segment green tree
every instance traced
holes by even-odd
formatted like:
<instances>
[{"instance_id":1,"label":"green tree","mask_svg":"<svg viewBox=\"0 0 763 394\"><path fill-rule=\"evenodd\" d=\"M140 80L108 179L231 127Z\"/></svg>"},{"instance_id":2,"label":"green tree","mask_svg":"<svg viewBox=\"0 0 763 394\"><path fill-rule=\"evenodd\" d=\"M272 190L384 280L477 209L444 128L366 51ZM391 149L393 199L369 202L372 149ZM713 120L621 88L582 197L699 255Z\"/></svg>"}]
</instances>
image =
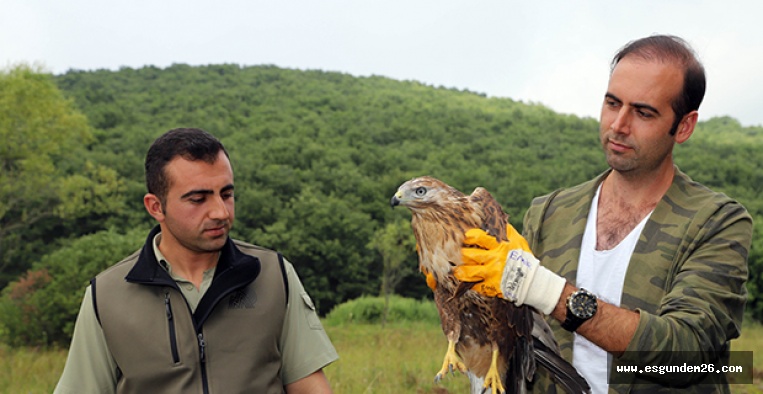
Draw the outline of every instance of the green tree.
<instances>
[{"instance_id":1,"label":"green tree","mask_svg":"<svg viewBox=\"0 0 763 394\"><path fill-rule=\"evenodd\" d=\"M384 311L382 319L382 326L386 323L389 311L390 297L395 293L395 289L405 277L413 273L416 265L413 263L415 254L416 243L409 222L400 220L389 223L375 233L368 245L369 249L376 250L382 256L383 266L381 278L381 294L384 298Z\"/></svg>"},{"instance_id":2,"label":"green tree","mask_svg":"<svg viewBox=\"0 0 763 394\"><path fill-rule=\"evenodd\" d=\"M759 220L754 223L754 227L752 245L748 260L749 270L749 274L747 288L749 292L748 297L748 302L746 308L746 313L758 321L763 321L763 235L763 223Z\"/></svg>"},{"instance_id":3,"label":"green tree","mask_svg":"<svg viewBox=\"0 0 763 394\"><path fill-rule=\"evenodd\" d=\"M212 65L199 67L178 64L162 69L151 67L90 71L69 71L54 80L92 122L95 140L82 157L112 169L126 182L126 209L79 217L74 223L51 216L25 232L27 241L39 238L56 247L69 238L110 226L141 227L151 220L143 211L141 196L145 193L142 164L147 148L158 135L173 127L202 127L219 137L230 151L236 175L237 202L235 236L280 251L294 263L306 287L325 313L334 305L362 295L377 295L380 285L383 258L368 245L377 230L405 216L389 209L387 201L399 184L413 176L432 175L467 193L479 185L488 189L510 214L512 223L519 228L525 211L534 197L590 179L607 168L598 139L597 120L558 114L545 107L466 91L429 86L413 81L397 81L379 76L359 77L334 72L290 70L271 66ZM758 223L763 222L763 127L742 127L735 119L724 117L701 121L691 139L675 149L677 165L695 180L743 202ZM397 287L397 293L413 299L432 296L420 274L405 276ZM750 294L759 295L763 258L756 238L750 258ZM67 174L79 174L88 179L82 158ZM763 309L752 300L747 309L763 320ZM33 249L15 256L39 259L40 250Z\"/></svg>"},{"instance_id":4,"label":"green tree","mask_svg":"<svg viewBox=\"0 0 763 394\"><path fill-rule=\"evenodd\" d=\"M295 267L306 289L313 298L320 313L325 314L339 303L369 293L368 289L375 281L375 271L372 265L373 257L365 247L372 234L372 228L368 226L369 216L355 209L352 199L343 200L333 196L324 195L310 188L304 188L300 194L288 203L288 208L283 210L274 224L266 226L264 230L245 237L282 253Z\"/></svg>"},{"instance_id":5,"label":"green tree","mask_svg":"<svg viewBox=\"0 0 763 394\"><path fill-rule=\"evenodd\" d=\"M30 228L49 218L76 218L95 212L104 213L118 208L119 203L112 198L121 191L121 184L114 172L97 164L82 161L84 146L94 141L86 117L76 109L71 101L65 98L50 76L28 66L22 65L0 72L0 199L0 288L16 275L25 270L30 239Z\"/></svg>"},{"instance_id":6,"label":"green tree","mask_svg":"<svg viewBox=\"0 0 763 394\"><path fill-rule=\"evenodd\" d=\"M66 347L69 343L85 289L90 279L100 272L138 249L144 240L148 229L134 229L125 234L121 234L113 230L107 230L79 238L70 244L42 258L28 271L17 280L11 283L4 289L0 298L0 335L5 343L14 345L45 346L55 344Z\"/></svg>"}]
</instances>

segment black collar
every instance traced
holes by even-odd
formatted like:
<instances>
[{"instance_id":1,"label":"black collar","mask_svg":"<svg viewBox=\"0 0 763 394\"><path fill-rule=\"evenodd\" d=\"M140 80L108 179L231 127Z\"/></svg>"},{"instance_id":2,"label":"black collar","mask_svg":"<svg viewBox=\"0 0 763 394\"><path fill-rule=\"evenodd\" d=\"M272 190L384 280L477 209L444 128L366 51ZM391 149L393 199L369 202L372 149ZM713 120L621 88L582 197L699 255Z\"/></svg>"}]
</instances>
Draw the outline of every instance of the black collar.
<instances>
[{"instance_id":1,"label":"black collar","mask_svg":"<svg viewBox=\"0 0 763 394\"><path fill-rule=\"evenodd\" d=\"M241 252L229 237L222 249L211 285L198 304L194 316L199 328L213 308L221 299L232 292L248 285L257 278L261 270L261 264L258 258ZM136 262L125 278L127 282L145 285L168 286L178 289L177 285L166 270L157 262L153 247L154 238L161 231L158 225L151 230Z\"/></svg>"}]
</instances>

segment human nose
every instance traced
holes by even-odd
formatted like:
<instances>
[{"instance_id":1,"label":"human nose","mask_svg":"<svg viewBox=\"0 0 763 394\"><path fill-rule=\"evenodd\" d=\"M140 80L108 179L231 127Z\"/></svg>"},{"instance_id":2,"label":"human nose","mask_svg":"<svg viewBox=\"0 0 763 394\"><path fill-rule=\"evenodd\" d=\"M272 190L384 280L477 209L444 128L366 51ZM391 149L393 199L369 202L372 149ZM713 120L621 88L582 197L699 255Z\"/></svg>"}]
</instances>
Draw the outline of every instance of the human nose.
<instances>
[{"instance_id":1,"label":"human nose","mask_svg":"<svg viewBox=\"0 0 763 394\"><path fill-rule=\"evenodd\" d=\"M618 111L614 113L614 117L611 122L609 127L613 132L624 134L629 133L630 129L630 114L626 106L621 106Z\"/></svg>"},{"instance_id":2,"label":"human nose","mask_svg":"<svg viewBox=\"0 0 763 394\"><path fill-rule=\"evenodd\" d=\"M227 200L221 197L222 196L218 196L213 198L213 202L210 208L209 214L210 218L215 219L225 219L229 218L232 210L228 205Z\"/></svg>"}]
</instances>

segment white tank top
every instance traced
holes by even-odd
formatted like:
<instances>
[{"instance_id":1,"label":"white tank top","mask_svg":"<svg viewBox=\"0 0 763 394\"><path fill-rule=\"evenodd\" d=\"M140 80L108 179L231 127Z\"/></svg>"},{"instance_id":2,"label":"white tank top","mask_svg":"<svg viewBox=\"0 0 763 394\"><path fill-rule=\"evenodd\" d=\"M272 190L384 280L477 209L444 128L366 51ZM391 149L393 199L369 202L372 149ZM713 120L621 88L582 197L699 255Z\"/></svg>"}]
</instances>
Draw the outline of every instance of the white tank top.
<instances>
[{"instance_id":1,"label":"white tank top","mask_svg":"<svg viewBox=\"0 0 763 394\"><path fill-rule=\"evenodd\" d=\"M596 251L597 218L598 204L601 187L600 184L592 202L582 242L576 281L576 286L590 291L606 302L616 306L620 305L624 279L631 257L645 224L651 215L651 211L614 249ZM587 380L592 389L592 393L607 393L608 389L607 382L610 362L608 353L579 334L574 334L573 355L573 365Z\"/></svg>"}]
</instances>

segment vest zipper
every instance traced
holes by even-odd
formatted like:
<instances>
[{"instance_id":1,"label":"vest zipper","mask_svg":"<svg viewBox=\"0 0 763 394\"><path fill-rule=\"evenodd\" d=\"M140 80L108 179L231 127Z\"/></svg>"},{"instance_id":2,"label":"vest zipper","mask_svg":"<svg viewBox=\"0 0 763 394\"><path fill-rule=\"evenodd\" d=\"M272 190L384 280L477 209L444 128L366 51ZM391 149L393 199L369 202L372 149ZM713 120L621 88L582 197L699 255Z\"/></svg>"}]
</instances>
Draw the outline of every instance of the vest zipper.
<instances>
[{"instance_id":1,"label":"vest zipper","mask_svg":"<svg viewBox=\"0 0 763 394\"><path fill-rule=\"evenodd\" d=\"M165 291L165 305L166 315L168 322L169 339L173 363L179 363L179 356L177 344L176 334L175 327L172 310L170 302L170 298L169 291Z\"/></svg>"},{"instance_id":2,"label":"vest zipper","mask_svg":"<svg viewBox=\"0 0 763 394\"><path fill-rule=\"evenodd\" d=\"M198 333L198 339L200 351L200 360L203 364L205 361L205 348L206 344L204 339L203 337L203 333Z\"/></svg>"},{"instance_id":3,"label":"vest zipper","mask_svg":"<svg viewBox=\"0 0 763 394\"><path fill-rule=\"evenodd\" d=\"M202 376L203 390L203 394L209 394L208 380L205 361L206 361L205 356L206 347L206 343L202 332L198 332L197 336L199 348L200 360L200 364Z\"/></svg>"}]
</instances>

